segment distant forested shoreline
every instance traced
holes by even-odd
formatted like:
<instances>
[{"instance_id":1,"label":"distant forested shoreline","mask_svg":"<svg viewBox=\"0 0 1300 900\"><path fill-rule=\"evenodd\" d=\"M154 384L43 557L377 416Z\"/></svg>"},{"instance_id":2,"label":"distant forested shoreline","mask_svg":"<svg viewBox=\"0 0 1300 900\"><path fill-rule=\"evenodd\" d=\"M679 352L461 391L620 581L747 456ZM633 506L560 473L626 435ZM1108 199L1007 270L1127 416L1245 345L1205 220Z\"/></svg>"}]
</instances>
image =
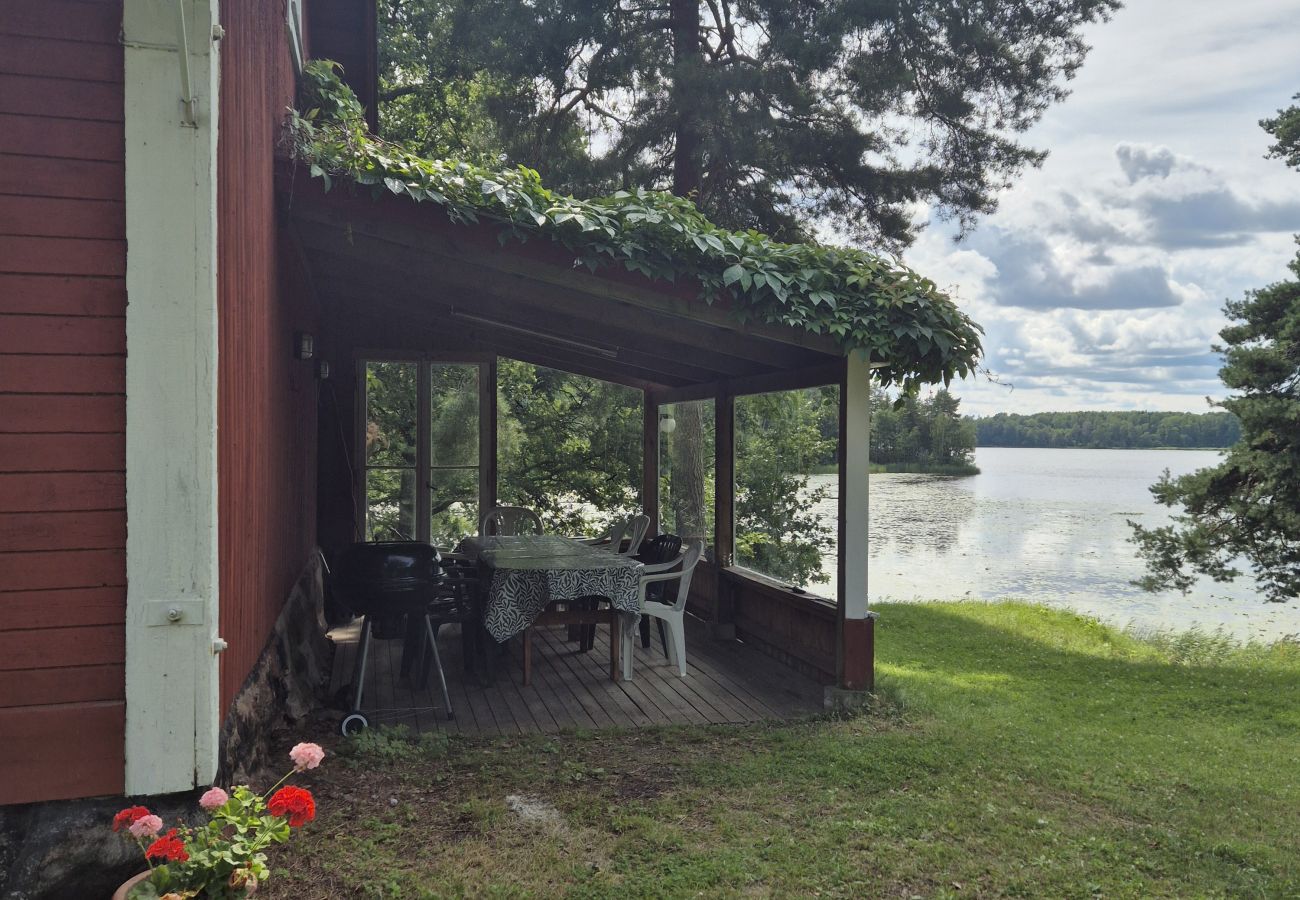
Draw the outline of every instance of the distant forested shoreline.
<instances>
[{"instance_id":1,"label":"distant forested shoreline","mask_svg":"<svg viewBox=\"0 0 1300 900\"><path fill-rule=\"evenodd\" d=\"M1199 448L1225 448L1235 443L1240 435L1240 424L1235 416L1228 412L1192 413L1125 411L1080 411L1025 414L1001 413L987 417L973 417L978 447L995 447L1118 449L1166 448L1194 449Z\"/></svg>"}]
</instances>

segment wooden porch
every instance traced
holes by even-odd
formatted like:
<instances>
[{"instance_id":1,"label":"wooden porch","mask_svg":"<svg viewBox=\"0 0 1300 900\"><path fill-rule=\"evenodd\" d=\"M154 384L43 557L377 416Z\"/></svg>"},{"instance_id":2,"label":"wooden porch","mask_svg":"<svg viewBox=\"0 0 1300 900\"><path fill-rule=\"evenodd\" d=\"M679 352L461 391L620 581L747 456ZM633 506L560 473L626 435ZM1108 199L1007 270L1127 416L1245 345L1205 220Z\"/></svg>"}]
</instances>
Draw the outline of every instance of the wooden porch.
<instances>
[{"instance_id":1,"label":"wooden porch","mask_svg":"<svg viewBox=\"0 0 1300 900\"><path fill-rule=\"evenodd\" d=\"M628 728L661 725L727 724L797 719L822 711L824 689L818 683L739 641L717 641L709 637L707 624L688 615L688 675L681 679L668 665L655 634L651 648L636 647L635 680L611 682L608 671L609 629L598 628L595 648L583 654L565 640L564 628L535 628L533 684L523 687L519 641L511 642L498 664L495 684L485 684L482 676L464 671L460 636L455 625L442 629L439 646L456 717L447 721L433 672L425 686L400 676L401 640L372 641L362 705L372 726L404 724L420 732L438 730L471 735L501 735L557 732L572 729ZM331 694L345 690L351 678L359 637L359 622L330 632L337 646L331 681Z\"/></svg>"}]
</instances>

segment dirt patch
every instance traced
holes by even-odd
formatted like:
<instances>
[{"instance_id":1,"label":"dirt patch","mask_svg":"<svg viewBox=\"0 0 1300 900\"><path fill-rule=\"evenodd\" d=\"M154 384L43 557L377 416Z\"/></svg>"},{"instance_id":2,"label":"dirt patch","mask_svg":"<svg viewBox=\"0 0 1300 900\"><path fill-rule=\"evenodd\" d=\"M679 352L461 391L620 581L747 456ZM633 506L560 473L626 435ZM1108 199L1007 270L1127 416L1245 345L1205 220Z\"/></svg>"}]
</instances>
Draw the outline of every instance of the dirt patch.
<instances>
[{"instance_id":1,"label":"dirt patch","mask_svg":"<svg viewBox=\"0 0 1300 900\"><path fill-rule=\"evenodd\" d=\"M559 811L549 803L534 797L512 794L505 798L506 806L518 819L522 824L544 826L555 829L563 826L563 819Z\"/></svg>"}]
</instances>

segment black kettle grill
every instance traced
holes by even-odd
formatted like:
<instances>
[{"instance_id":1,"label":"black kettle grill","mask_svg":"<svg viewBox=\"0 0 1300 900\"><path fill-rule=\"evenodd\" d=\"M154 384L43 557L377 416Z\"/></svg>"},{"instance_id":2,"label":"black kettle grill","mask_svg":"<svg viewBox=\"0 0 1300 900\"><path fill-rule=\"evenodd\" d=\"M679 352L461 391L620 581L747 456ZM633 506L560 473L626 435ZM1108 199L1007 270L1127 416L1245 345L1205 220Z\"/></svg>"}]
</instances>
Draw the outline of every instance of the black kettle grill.
<instances>
[{"instance_id":1,"label":"black kettle grill","mask_svg":"<svg viewBox=\"0 0 1300 900\"><path fill-rule=\"evenodd\" d=\"M351 710L341 725L344 735L358 732L370 724L361 711L366 666L372 638L389 639L419 635L418 640L427 641L439 679L448 719L454 718L437 644L437 626L450 621L467 621L473 614L469 585L461 574L448 571L437 548L424 542L398 542L354 543L340 553L333 570L334 585L340 599L354 614L363 616L360 640L353 672Z\"/></svg>"}]
</instances>

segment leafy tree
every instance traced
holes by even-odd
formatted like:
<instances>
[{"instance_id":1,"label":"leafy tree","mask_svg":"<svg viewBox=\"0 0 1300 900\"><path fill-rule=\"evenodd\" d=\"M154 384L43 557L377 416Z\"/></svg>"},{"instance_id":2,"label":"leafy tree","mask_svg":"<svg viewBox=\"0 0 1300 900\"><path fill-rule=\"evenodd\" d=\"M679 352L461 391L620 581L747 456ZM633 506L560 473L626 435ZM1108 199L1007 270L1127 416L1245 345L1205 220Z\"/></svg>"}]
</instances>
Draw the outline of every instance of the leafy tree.
<instances>
[{"instance_id":1,"label":"leafy tree","mask_svg":"<svg viewBox=\"0 0 1300 900\"><path fill-rule=\"evenodd\" d=\"M732 228L756 228L784 240L808 235L815 221L864 240L904 244L915 234L910 207L927 202L969 227L1026 165L1037 165L1045 156L1016 138L1067 92L1062 84L1076 72L1088 50L1080 35L1081 26L1109 17L1119 0L1010 0L994 5L968 0L911 0L905 3L864 3L854 0L438 0L383 0L384 124L393 136L418 139L431 153L496 151L540 170L549 184L580 195L634 187L659 187L693 199L716 222Z\"/></svg>"},{"instance_id":2,"label":"leafy tree","mask_svg":"<svg viewBox=\"0 0 1300 900\"><path fill-rule=\"evenodd\" d=\"M1141 584L1150 591L1171 586L1187 592L1201 573L1222 582L1239 576L1238 560L1247 560L1267 599L1280 602L1300 595L1300 254L1288 265L1293 277L1247 294L1244 300L1227 302L1225 312L1234 322L1220 332L1224 362L1219 378L1235 393L1219 405L1238 416L1243 434L1219 465L1173 479L1167 473L1151 490L1161 504L1182 509L1170 525L1149 529L1132 522L1135 542L1149 569ZM1261 124L1277 140L1271 154L1300 169L1300 106L1292 106Z\"/></svg>"},{"instance_id":3,"label":"leafy tree","mask_svg":"<svg viewBox=\"0 0 1300 900\"><path fill-rule=\"evenodd\" d=\"M836 439L823 436L822 424L828 417L834 420L838 414L838 388L826 388L769 393L739 397L735 403L735 550L737 563L783 581L801 584L828 581L822 570L822 554L832 548L836 533L816 515L816 506L830 496L825 488L810 488L808 474L822 460L835 455Z\"/></svg>"},{"instance_id":4,"label":"leafy tree","mask_svg":"<svg viewBox=\"0 0 1300 900\"><path fill-rule=\"evenodd\" d=\"M871 458L873 463L904 468L911 472L931 470L955 474L974 474L979 471L973 466L973 455L976 444L974 423L959 414L959 399L944 388L925 400L904 393L896 400L884 391L872 391Z\"/></svg>"},{"instance_id":5,"label":"leafy tree","mask_svg":"<svg viewBox=\"0 0 1300 900\"><path fill-rule=\"evenodd\" d=\"M639 512L642 460L642 409L640 392L626 387L502 358L498 364L499 417L498 422L498 496L503 503L527 506L540 514L547 531L572 534L594 531L615 517Z\"/></svg>"},{"instance_id":6,"label":"leafy tree","mask_svg":"<svg viewBox=\"0 0 1300 900\"><path fill-rule=\"evenodd\" d=\"M1240 426L1235 416L1226 411L1200 414L1173 412L1125 411L1072 411L1028 414L999 413L993 416L973 419L979 446L1004 447L1098 448L1121 449L1166 447L1189 448L1217 448L1231 446L1240 436Z\"/></svg>"}]
</instances>

